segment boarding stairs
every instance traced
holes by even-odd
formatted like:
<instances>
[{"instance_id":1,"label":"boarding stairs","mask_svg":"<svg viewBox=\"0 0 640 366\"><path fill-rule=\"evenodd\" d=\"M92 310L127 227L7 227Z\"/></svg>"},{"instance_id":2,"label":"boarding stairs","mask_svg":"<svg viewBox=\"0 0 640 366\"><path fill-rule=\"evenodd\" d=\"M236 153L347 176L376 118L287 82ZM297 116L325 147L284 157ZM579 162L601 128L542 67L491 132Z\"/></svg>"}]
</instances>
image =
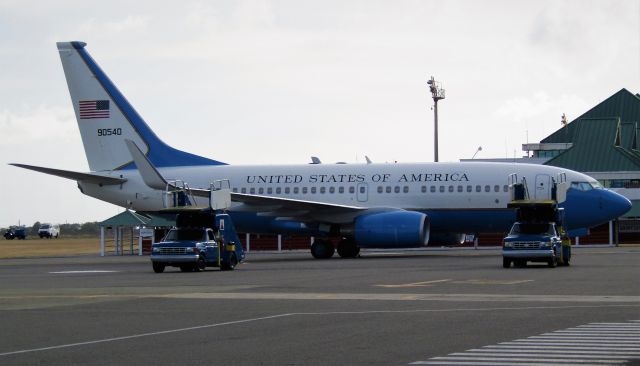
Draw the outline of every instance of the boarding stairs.
<instances>
[{"instance_id":1,"label":"boarding stairs","mask_svg":"<svg viewBox=\"0 0 640 366\"><path fill-rule=\"evenodd\" d=\"M558 206L565 201L569 187L566 177L566 173L559 173L555 178L551 178L551 185L550 189L542 194L537 192L535 199L531 198L529 189L527 183L526 176L519 180L516 173L508 175L508 180L510 197L510 201L506 207L516 210L518 221L553 221L560 225L563 223L563 209Z\"/></svg>"},{"instance_id":2,"label":"boarding stairs","mask_svg":"<svg viewBox=\"0 0 640 366\"><path fill-rule=\"evenodd\" d=\"M168 181L163 196L163 203L164 211L176 211L201 210L226 211L231 205L231 193L229 180L216 180L211 182L208 189L192 189L184 180L178 180Z\"/></svg>"}]
</instances>

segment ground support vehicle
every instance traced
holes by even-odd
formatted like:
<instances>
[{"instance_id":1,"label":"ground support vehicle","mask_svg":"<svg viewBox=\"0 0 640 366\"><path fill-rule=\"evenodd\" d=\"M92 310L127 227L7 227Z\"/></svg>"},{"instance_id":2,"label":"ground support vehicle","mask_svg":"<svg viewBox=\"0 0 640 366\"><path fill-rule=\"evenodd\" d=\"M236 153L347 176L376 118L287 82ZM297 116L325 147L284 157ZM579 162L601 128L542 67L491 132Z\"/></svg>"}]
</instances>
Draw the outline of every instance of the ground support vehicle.
<instances>
[{"instance_id":1,"label":"ground support vehicle","mask_svg":"<svg viewBox=\"0 0 640 366\"><path fill-rule=\"evenodd\" d=\"M41 224L39 230L38 229L38 234L41 239L44 238L58 238L59 236L60 231L59 229L59 225L55 225L44 223L45 224Z\"/></svg>"},{"instance_id":2,"label":"ground support vehicle","mask_svg":"<svg viewBox=\"0 0 640 366\"><path fill-rule=\"evenodd\" d=\"M167 183L164 202L166 213L176 213L176 227L170 230L161 242L152 245L151 263L155 272L160 274L168 266L180 267L182 272L203 270L207 267L218 267L222 270L233 270L244 258L244 251L231 217L223 211L231 205L230 192L227 181L217 181L211 184L209 191L209 202L208 207L198 207L193 205L192 193L187 184L181 181L175 181L180 183L171 182ZM227 188L221 188L225 182Z\"/></svg>"},{"instance_id":3,"label":"ground support vehicle","mask_svg":"<svg viewBox=\"0 0 640 366\"><path fill-rule=\"evenodd\" d=\"M563 260L566 259L568 264L568 257L563 255L563 245L554 222L516 222L513 226L508 236L504 239L502 252L503 260L503 267L507 268L510 267L512 262L518 267L522 267L526 265L527 261L538 262L546 262L549 267L554 267L559 264L564 264Z\"/></svg>"},{"instance_id":4,"label":"ground support vehicle","mask_svg":"<svg viewBox=\"0 0 640 366\"><path fill-rule=\"evenodd\" d=\"M20 240L22 240L26 239L26 228L22 227L11 227L4 235L5 239L10 240L12 240L16 238Z\"/></svg>"},{"instance_id":5,"label":"ground support vehicle","mask_svg":"<svg viewBox=\"0 0 640 366\"><path fill-rule=\"evenodd\" d=\"M152 245L151 263L155 273L162 273L167 266L179 267L181 271L186 272L203 270L207 267L217 267L223 270L233 270L239 262L244 259L244 252L241 244L229 215L215 212L195 212L193 213L179 213L177 220L177 227L170 230L162 241Z\"/></svg>"},{"instance_id":6,"label":"ground support vehicle","mask_svg":"<svg viewBox=\"0 0 640 366\"><path fill-rule=\"evenodd\" d=\"M557 205L565 199L567 187L561 175L557 180L553 180L548 197L536 197L541 199L530 199L525 180L518 182L516 177L510 177L510 186L512 200L507 206L516 210L516 216L518 221L514 223L509 233L503 240L502 256L503 256L503 268L509 268L513 262L516 267L524 267L528 261L537 262L545 262L552 268L558 265L569 265L571 257L571 243L563 228L564 214L563 209Z\"/></svg>"}]
</instances>

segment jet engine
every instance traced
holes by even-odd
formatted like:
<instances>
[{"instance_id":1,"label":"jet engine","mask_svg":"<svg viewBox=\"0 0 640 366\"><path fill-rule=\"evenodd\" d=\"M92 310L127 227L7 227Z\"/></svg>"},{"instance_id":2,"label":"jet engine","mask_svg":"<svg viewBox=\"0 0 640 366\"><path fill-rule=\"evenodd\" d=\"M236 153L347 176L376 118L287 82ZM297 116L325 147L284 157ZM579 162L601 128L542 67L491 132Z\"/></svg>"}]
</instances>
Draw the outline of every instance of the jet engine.
<instances>
[{"instance_id":1,"label":"jet engine","mask_svg":"<svg viewBox=\"0 0 640 366\"><path fill-rule=\"evenodd\" d=\"M391 211L362 215L356 219L353 231L353 236L358 247L371 248L417 247L426 245L429 240L429 223L428 216L423 213L411 211Z\"/></svg>"},{"instance_id":2,"label":"jet engine","mask_svg":"<svg viewBox=\"0 0 640 366\"><path fill-rule=\"evenodd\" d=\"M432 232L430 236L428 246L454 246L464 244L466 237L466 233L441 232Z\"/></svg>"}]
</instances>

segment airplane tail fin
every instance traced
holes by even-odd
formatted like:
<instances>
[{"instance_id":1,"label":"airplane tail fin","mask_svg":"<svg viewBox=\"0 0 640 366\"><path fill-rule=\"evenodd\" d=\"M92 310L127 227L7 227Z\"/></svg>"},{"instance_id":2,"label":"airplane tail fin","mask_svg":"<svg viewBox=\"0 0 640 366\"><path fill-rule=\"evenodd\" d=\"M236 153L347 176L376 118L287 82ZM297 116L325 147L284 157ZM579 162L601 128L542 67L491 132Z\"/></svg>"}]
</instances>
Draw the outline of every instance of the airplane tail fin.
<instances>
[{"instance_id":1,"label":"airplane tail fin","mask_svg":"<svg viewBox=\"0 0 640 366\"><path fill-rule=\"evenodd\" d=\"M151 129L97 64L85 49L86 43L80 42L58 42L57 47L60 55L77 121L81 134L89 166L92 171L100 171L136 168L125 143L126 139L132 140L156 167L210 165L222 165L223 163L175 149L164 143Z\"/></svg>"}]
</instances>

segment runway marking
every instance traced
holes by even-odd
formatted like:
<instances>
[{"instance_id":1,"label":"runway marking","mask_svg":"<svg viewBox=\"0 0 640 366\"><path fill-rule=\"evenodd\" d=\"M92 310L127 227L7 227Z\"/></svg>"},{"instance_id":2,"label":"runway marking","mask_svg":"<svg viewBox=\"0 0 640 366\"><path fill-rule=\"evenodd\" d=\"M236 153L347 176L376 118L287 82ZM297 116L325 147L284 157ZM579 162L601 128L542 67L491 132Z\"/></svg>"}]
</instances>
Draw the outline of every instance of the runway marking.
<instances>
[{"instance_id":1,"label":"runway marking","mask_svg":"<svg viewBox=\"0 0 640 366\"><path fill-rule=\"evenodd\" d=\"M398 284L394 285L390 284L383 284L375 285L376 287L391 288L397 288L418 287L428 287L433 284L451 281L451 279L443 279L441 280L436 280L419 282L404 284Z\"/></svg>"},{"instance_id":2,"label":"runway marking","mask_svg":"<svg viewBox=\"0 0 640 366\"><path fill-rule=\"evenodd\" d=\"M120 271L110 270L75 270L73 271L61 271L47 272L50 274L79 274L98 273L115 273Z\"/></svg>"},{"instance_id":3,"label":"runway marking","mask_svg":"<svg viewBox=\"0 0 640 366\"><path fill-rule=\"evenodd\" d=\"M443 279L441 280L436 280L419 282L403 284L380 284L374 285L375 287L392 288L399 288L422 287L429 287L434 284L447 282L455 284L487 285L513 285L525 283L529 282L533 282L533 280L499 280L477 279L461 280Z\"/></svg>"},{"instance_id":4,"label":"runway marking","mask_svg":"<svg viewBox=\"0 0 640 366\"><path fill-rule=\"evenodd\" d=\"M563 302L590 303L636 303L640 306L640 296L606 296L588 295L584 296L578 295L520 295L514 294L510 295L496 294L438 294L394 293L290 293L264 292L236 292L232 293L213 292L209 293L184 293L160 295L156 297L196 299L223 299L246 300L358 300L385 301L440 301L463 302Z\"/></svg>"},{"instance_id":5,"label":"runway marking","mask_svg":"<svg viewBox=\"0 0 640 366\"><path fill-rule=\"evenodd\" d=\"M502 343L450 354L446 356L434 357L424 361L415 361L411 365L526 365L534 366L567 365L606 365L622 364L631 359L640 358L640 333L622 337L594 333L595 337L585 337L576 331L585 329L583 325L527 338ZM617 328L618 332L623 333L629 329L629 324L637 324L635 320L624 323L607 323L607 328ZM587 326L601 326L606 323L593 323Z\"/></svg>"},{"instance_id":6,"label":"runway marking","mask_svg":"<svg viewBox=\"0 0 640 366\"><path fill-rule=\"evenodd\" d=\"M174 329L101 339L58 345L36 348L19 350L0 353L0 357L46 351L68 348L85 346L133 339L147 337L212 328L230 325L242 324L261 321L298 316L353 315L392 314L437 313L446 312L469 312L523 310L550 310L586 308L634 307L635 305L587 305L583 306L551 306L529 307L512 307L478 308L438 309L389 310L357 311L310 312L286 313L219 323ZM477 365L482 363L470 363ZM543 366L549 366L547 363Z\"/></svg>"}]
</instances>

